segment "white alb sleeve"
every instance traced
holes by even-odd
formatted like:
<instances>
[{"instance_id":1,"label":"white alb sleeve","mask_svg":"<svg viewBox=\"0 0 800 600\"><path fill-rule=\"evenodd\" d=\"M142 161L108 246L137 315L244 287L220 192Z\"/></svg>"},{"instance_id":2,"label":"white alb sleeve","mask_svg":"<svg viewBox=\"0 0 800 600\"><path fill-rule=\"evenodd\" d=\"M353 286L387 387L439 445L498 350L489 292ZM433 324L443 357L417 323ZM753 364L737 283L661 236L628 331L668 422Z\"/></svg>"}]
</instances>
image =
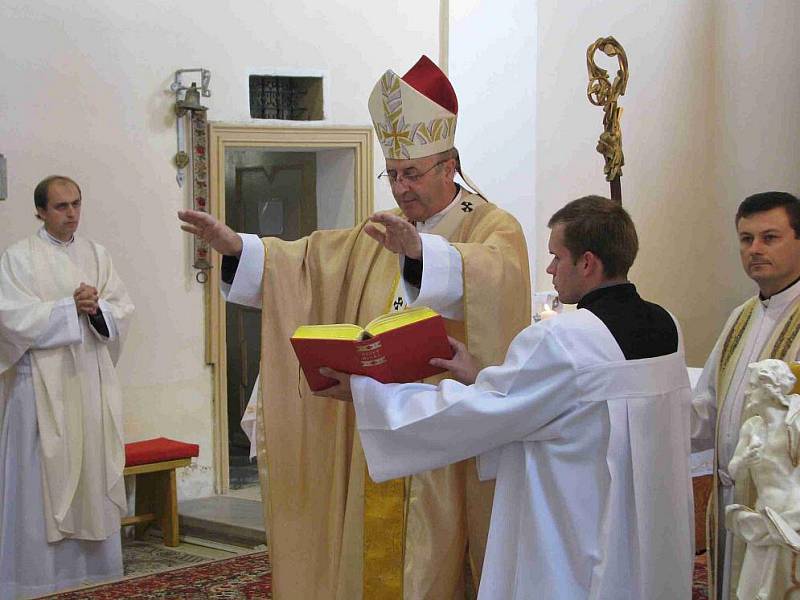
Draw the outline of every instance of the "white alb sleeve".
<instances>
[{"instance_id":1,"label":"white alb sleeve","mask_svg":"<svg viewBox=\"0 0 800 600\"><path fill-rule=\"evenodd\" d=\"M260 238L254 234L240 234L243 244L243 248L233 282L229 285L220 280L220 291L227 302L238 304L260 309L262 301L262 285L264 262L264 247Z\"/></svg>"},{"instance_id":2,"label":"white alb sleeve","mask_svg":"<svg viewBox=\"0 0 800 600\"><path fill-rule=\"evenodd\" d=\"M511 442L554 438L559 435L556 417L573 409L580 400L575 384L577 368L570 354L546 328L537 325L522 331L512 343L503 365L490 367L481 371L473 385L467 386L447 378L435 386L423 383L383 384L367 377L351 376L351 388L358 429L371 477L378 482L436 468L493 450ZM492 477L491 469L486 469L481 475Z\"/></svg>"},{"instance_id":3,"label":"white alb sleeve","mask_svg":"<svg viewBox=\"0 0 800 600\"><path fill-rule=\"evenodd\" d=\"M446 318L459 321L463 319L463 268L461 254L440 235L420 233L423 247L423 271L420 289L411 285L401 277L401 282L410 306L428 306ZM401 274L404 266L405 257L401 255Z\"/></svg>"},{"instance_id":4,"label":"white alb sleeve","mask_svg":"<svg viewBox=\"0 0 800 600\"><path fill-rule=\"evenodd\" d=\"M717 413L717 366L719 362L719 349L718 344L709 356L698 381L693 390L691 420L691 446L693 453L713 449L716 439Z\"/></svg>"},{"instance_id":5,"label":"white alb sleeve","mask_svg":"<svg viewBox=\"0 0 800 600\"><path fill-rule=\"evenodd\" d=\"M47 328L30 348L34 349L45 349L81 343L83 334L74 299L70 297L65 297L55 303L51 312Z\"/></svg>"}]
</instances>

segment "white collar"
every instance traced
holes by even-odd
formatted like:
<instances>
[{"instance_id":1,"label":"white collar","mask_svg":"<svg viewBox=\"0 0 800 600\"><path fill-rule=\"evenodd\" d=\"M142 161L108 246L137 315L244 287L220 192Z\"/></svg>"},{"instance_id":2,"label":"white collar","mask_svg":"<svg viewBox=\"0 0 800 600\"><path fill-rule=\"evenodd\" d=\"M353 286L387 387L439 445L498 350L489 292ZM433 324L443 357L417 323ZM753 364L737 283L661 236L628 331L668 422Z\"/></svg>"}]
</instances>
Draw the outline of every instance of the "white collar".
<instances>
[{"instance_id":1,"label":"white collar","mask_svg":"<svg viewBox=\"0 0 800 600\"><path fill-rule=\"evenodd\" d=\"M59 247L65 248L69 246L75 241L74 234L71 239L65 242L58 239L53 236L48 232L44 226L42 226L37 233L40 238L51 243L52 244Z\"/></svg>"},{"instance_id":2,"label":"white collar","mask_svg":"<svg viewBox=\"0 0 800 600\"><path fill-rule=\"evenodd\" d=\"M428 232L438 225L438 224L451 209L459 203L464 192L464 188L459 186L459 190L451 202L444 208L424 221L417 221L415 224L418 232Z\"/></svg>"},{"instance_id":3,"label":"white collar","mask_svg":"<svg viewBox=\"0 0 800 600\"><path fill-rule=\"evenodd\" d=\"M797 298L800 294L800 280L799 280L784 290L765 299L760 301L763 307L770 310L783 309Z\"/></svg>"}]
</instances>

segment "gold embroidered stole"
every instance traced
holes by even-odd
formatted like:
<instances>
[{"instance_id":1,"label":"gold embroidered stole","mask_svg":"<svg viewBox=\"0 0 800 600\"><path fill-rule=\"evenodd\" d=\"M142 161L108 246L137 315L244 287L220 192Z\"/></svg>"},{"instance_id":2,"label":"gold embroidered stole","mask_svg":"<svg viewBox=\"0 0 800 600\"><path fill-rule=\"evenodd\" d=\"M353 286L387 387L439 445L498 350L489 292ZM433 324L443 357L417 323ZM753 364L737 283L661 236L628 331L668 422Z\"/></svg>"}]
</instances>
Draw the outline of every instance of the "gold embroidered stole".
<instances>
[{"instance_id":1,"label":"gold embroidered stole","mask_svg":"<svg viewBox=\"0 0 800 600\"><path fill-rule=\"evenodd\" d=\"M745 304L737 317L727 335L720 354L717 376L717 394L718 414L720 414L728 393L734 372L741 356L743 348L742 340L746 340L752 326L752 315L759 300L758 297L754 297ZM759 361L769 358L786 359L792 349L800 346L800 301L795 300L795 305L775 330L764 346L759 356Z\"/></svg>"},{"instance_id":2,"label":"gold embroidered stole","mask_svg":"<svg viewBox=\"0 0 800 600\"><path fill-rule=\"evenodd\" d=\"M745 304L735 320L724 341L717 372L717 396L719 405L724 401L734 372L743 348L741 341L750 330L752 314L758 301L758 297L753 297Z\"/></svg>"},{"instance_id":3,"label":"gold embroidered stole","mask_svg":"<svg viewBox=\"0 0 800 600\"><path fill-rule=\"evenodd\" d=\"M717 468L720 430L719 419L726 401L734 373L741 357L744 345L753 325L753 314L759 300L757 295L745 303L726 336L720 355L717 373L717 425L715 434L713 483L711 500L707 508L706 530L710 559L709 577L711 598L717 599L715 577L721 570L719 563L723 558L716 549L718 528L719 484ZM791 362L800 350L800 299L796 299L787 316L778 325L760 352L758 361L773 358ZM734 547L729 550L732 554L730 584L731 598L735 598L735 592L744 552L744 543L734 538ZM734 502L753 507L755 500L755 491L749 476L746 480L739 481L734 489Z\"/></svg>"},{"instance_id":4,"label":"gold embroidered stole","mask_svg":"<svg viewBox=\"0 0 800 600\"><path fill-rule=\"evenodd\" d=\"M364 549L363 589L364 598L403 598L403 589L408 491L409 478L400 478L376 484L366 472L364 480ZM464 220L478 205L487 203L482 197L464 193L458 204L452 207L429 233L439 235L450 241L458 241L458 232ZM385 312L392 311L394 301L399 296L400 274L394 281ZM455 324L451 322L448 326L448 334L454 335Z\"/></svg>"}]
</instances>

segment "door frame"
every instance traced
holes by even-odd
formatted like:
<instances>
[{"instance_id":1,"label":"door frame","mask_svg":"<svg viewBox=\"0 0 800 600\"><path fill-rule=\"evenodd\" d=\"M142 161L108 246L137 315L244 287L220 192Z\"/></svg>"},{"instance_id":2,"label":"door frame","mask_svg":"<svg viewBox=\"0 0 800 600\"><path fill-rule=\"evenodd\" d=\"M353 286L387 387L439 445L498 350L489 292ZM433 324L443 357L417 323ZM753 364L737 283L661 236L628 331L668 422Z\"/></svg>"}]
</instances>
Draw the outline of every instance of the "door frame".
<instances>
[{"instance_id":1,"label":"door frame","mask_svg":"<svg viewBox=\"0 0 800 600\"><path fill-rule=\"evenodd\" d=\"M354 153L354 224L359 223L372 213L374 201L373 127L293 126L267 126L209 122L209 139L210 214L225 223L225 149L230 148L249 148L305 150L310 152L333 149L352 149ZM211 275L205 287L206 326L205 347L206 362L212 366L213 386L212 394L214 487L217 494L228 494L230 485L227 410L227 365L225 308L219 285L219 276ZM221 257L217 252L211 252L212 273L220 273Z\"/></svg>"}]
</instances>

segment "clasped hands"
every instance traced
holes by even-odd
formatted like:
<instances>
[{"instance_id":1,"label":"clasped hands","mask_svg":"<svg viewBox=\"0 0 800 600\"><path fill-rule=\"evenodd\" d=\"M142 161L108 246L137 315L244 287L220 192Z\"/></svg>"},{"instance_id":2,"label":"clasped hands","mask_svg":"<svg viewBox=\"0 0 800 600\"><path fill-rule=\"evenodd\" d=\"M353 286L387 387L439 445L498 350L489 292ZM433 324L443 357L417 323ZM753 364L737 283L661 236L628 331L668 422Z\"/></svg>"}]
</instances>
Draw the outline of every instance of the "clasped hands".
<instances>
[{"instance_id":1,"label":"clasped hands","mask_svg":"<svg viewBox=\"0 0 800 600\"><path fill-rule=\"evenodd\" d=\"M99 295L98 290L94 287L81 282L78 288L74 291L73 296L77 312L79 316L83 314L90 315L96 315L99 308Z\"/></svg>"},{"instance_id":2,"label":"clasped hands","mask_svg":"<svg viewBox=\"0 0 800 600\"><path fill-rule=\"evenodd\" d=\"M447 336L454 354L453 359L434 358L430 360L430 365L445 369L450 372L450 377L466 385L473 384L480 370L480 366L476 358L469 353L465 345L454 338ZM352 401L351 382L351 375L324 367L319 370L321 374L338 382L331 387L315 393L314 395L330 397L345 401Z\"/></svg>"},{"instance_id":3,"label":"clasped hands","mask_svg":"<svg viewBox=\"0 0 800 600\"><path fill-rule=\"evenodd\" d=\"M370 222L365 226L364 231L391 252L404 255L419 260L422 256L422 242L415 226L404 217L388 212L377 212L370 217ZM229 227L206 212L190 210L178 211L178 218L186 224L181 224L181 229L201 238L220 254L239 257L243 247L241 237Z\"/></svg>"}]
</instances>

